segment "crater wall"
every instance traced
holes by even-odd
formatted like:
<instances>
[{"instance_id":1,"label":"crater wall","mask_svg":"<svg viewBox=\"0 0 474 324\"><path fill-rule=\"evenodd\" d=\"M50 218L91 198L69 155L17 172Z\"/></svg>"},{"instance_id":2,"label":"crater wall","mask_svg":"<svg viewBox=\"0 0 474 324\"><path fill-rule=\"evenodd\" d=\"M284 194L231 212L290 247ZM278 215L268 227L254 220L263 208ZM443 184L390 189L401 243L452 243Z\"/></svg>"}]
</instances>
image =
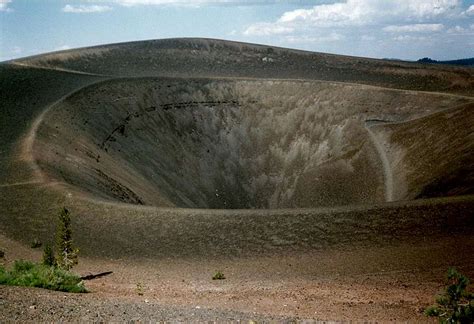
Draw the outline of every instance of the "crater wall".
<instances>
[{"instance_id":1,"label":"crater wall","mask_svg":"<svg viewBox=\"0 0 474 324\"><path fill-rule=\"evenodd\" d=\"M133 78L108 81L84 88L51 108L38 130L34 151L37 164L48 178L66 183L77 192L107 200L164 207L242 209L251 208L302 208L383 202L386 198L387 174L379 152L369 133L370 122L388 121L400 123L468 102L467 98L444 95L391 90L369 86L311 81L146 78Z\"/></svg>"}]
</instances>

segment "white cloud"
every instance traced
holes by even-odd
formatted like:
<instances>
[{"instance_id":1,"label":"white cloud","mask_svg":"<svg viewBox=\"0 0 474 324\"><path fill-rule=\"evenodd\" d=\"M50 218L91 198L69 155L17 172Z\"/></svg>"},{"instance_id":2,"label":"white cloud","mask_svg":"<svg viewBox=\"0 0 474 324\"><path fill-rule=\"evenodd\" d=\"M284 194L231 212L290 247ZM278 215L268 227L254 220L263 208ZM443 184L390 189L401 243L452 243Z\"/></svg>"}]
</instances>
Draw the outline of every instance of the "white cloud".
<instances>
[{"instance_id":1,"label":"white cloud","mask_svg":"<svg viewBox=\"0 0 474 324\"><path fill-rule=\"evenodd\" d=\"M204 2L206 1L200 1L192 0L188 1L182 0L115 0L116 3L126 6L145 5L156 5L177 4L199 4Z\"/></svg>"},{"instance_id":2,"label":"white cloud","mask_svg":"<svg viewBox=\"0 0 474 324\"><path fill-rule=\"evenodd\" d=\"M393 40L398 41L407 42L420 41L424 41L429 39L429 37L420 36L404 35L400 35L395 37L394 36Z\"/></svg>"},{"instance_id":3,"label":"white cloud","mask_svg":"<svg viewBox=\"0 0 474 324\"><path fill-rule=\"evenodd\" d=\"M357 24L363 22L370 13L369 7L363 3L356 4L354 0L349 0L345 3L336 3L332 4L315 6L311 9L301 9L285 12L278 21L278 23L290 23L307 22L315 25L326 26L345 24Z\"/></svg>"},{"instance_id":4,"label":"white cloud","mask_svg":"<svg viewBox=\"0 0 474 324\"><path fill-rule=\"evenodd\" d=\"M306 35L310 38L313 33L320 34L322 30L344 33L351 33L358 28L363 32L367 27L372 28L376 26L382 27L389 24L383 30L387 32L407 33L418 32L438 32L444 29L444 24L431 22L435 19L440 22L445 19L458 18L463 15L462 0L358 0L346 0L339 2L316 5L308 9L298 9L285 12L276 20L272 22L258 22L247 27L243 32L243 36L260 36L284 34Z\"/></svg>"},{"instance_id":5,"label":"white cloud","mask_svg":"<svg viewBox=\"0 0 474 324\"><path fill-rule=\"evenodd\" d=\"M455 35L469 37L465 39L468 40L468 38L473 39L474 33L474 24L470 24L472 25L467 25L463 26L457 25L448 29L447 32L450 35Z\"/></svg>"},{"instance_id":6,"label":"white cloud","mask_svg":"<svg viewBox=\"0 0 474 324\"><path fill-rule=\"evenodd\" d=\"M453 27L449 29L448 28L448 33L462 33L466 31L466 29L458 25Z\"/></svg>"},{"instance_id":7,"label":"white cloud","mask_svg":"<svg viewBox=\"0 0 474 324\"><path fill-rule=\"evenodd\" d=\"M474 5L472 5L463 13L466 15L470 16L474 15Z\"/></svg>"},{"instance_id":8,"label":"white cloud","mask_svg":"<svg viewBox=\"0 0 474 324\"><path fill-rule=\"evenodd\" d=\"M244 35L249 36L264 36L280 34L288 34L294 31L292 27L269 23L257 23L248 27L243 33Z\"/></svg>"},{"instance_id":9,"label":"white cloud","mask_svg":"<svg viewBox=\"0 0 474 324\"><path fill-rule=\"evenodd\" d=\"M310 9L298 9L284 13L277 22L280 23L299 23L303 22L312 24L318 26L327 26L362 25L390 20L407 20L405 21L426 19L453 14L461 10L461 0L386 0L382 1L376 0L348 0L340 3L317 5Z\"/></svg>"},{"instance_id":10,"label":"white cloud","mask_svg":"<svg viewBox=\"0 0 474 324\"><path fill-rule=\"evenodd\" d=\"M12 0L0 0L0 11L12 11L10 10L12 9L8 8L8 4L12 2Z\"/></svg>"},{"instance_id":11,"label":"white cloud","mask_svg":"<svg viewBox=\"0 0 474 324\"><path fill-rule=\"evenodd\" d=\"M384 27L383 30L387 32L399 33L412 32L435 32L440 31L444 29L444 25L442 24L413 24L409 25L392 25Z\"/></svg>"},{"instance_id":12,"label":"white cloud","mask_svg":"<svg viewBox=\"0 0 474 324\"><path fill-rule=\"evenodd\" d=\"M301 35L290 35L285 37L285 40L290 43L311 43L332 42L339 41L345 38L344 37L344 36L338 33L334 32L333 32L328 35L317 36Z\"/></svg>"},{"instance_id":13,"label":"white cloud","mask_svg":"<svg viewBox=\"0 0 474 324\"><path fill-rule=\"evenodd\" d=\"M112 10L112 7L104 5L65 5L62 9L63 12L70 13L95 13L108 11Z\"/></svg>"},{"instance_id":14,"label":"white cloud","mask_svg":"<svg viewBox=\"0 0 474 324\"><path fill-rule=\"evenodd\" d=\"M198 7L202 5L264 5L282 2L278 0L108 0L111 2L125 6L129 7L133 6L142 5L172 5L185 6Z\"/></svg>"},{"instance_id":15,"label":"white cloud","mask_svg":"<svg viewBox=\"0 0 474 324\"><path fill-rule=\"evenodd\" d=\"M70 49L72 48L68 45L64 45L60 46L54 49L54 51L61 51Z\"/></svg>"}]
</instances>

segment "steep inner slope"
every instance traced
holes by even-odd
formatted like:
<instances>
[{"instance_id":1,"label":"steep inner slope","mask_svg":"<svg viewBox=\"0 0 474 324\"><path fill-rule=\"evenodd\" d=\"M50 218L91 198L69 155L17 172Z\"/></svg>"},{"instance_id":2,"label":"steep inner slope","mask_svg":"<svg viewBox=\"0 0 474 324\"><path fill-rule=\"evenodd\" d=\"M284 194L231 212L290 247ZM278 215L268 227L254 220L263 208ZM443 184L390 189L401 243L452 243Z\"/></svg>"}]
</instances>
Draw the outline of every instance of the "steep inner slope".
<instances>
[{"instance_id":1,"label":"steep inner slope","mask_svg":"<svg viewBox=\"0 0 474 324\"><path fill-rule=\"evenodd\" d=\"M462 105L403 123L382 123L372 128L380 142L384 143L383 147L393 173L395 191L394 192L394 199L410 199L474 194L474 103Z\"/></svg>"},{"instance_id":2,"label":"steep inner slope","mask_svg":"<svg viewBox=\"0 0 474 324\"><path fill-rule=\"evenodd\" d=\"M31 181L32 174L29 163L24 158L18 150L20 140L30 129L35 118L49 105L64 96L88 84L105 79L100 77L68 73L60 71L26 67L4 64L0 64L0 181L0 185Z\"/></svg>"},{"instance_id":3,"label":"steep inner slope","mask_svg":"<svg viewBox=\"0 0 474 324\"><path fill-rule=\"evenodd\" d=\"M39 128L34 148L34 155L39 166L50 179L65 182L76 189L102 199L157 206L200 208L297 208L380 202L386 199L388 170L384 170L383 158L367 127L367 122L381 120L399 122L424 116L469 101L460 97L390 90L359 85L304 81L144 78L107 81L85 88L51 108Z\"/></svg>"}]
</instances>

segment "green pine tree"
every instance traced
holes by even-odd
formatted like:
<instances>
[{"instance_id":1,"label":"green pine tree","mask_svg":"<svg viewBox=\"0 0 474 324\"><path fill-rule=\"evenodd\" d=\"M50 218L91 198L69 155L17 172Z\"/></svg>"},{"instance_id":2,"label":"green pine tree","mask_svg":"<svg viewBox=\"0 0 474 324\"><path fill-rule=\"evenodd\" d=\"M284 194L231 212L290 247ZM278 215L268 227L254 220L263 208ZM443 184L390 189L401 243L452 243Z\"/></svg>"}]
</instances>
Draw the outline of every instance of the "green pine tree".
<instances>
[{"instance_id":1,"label":"green pine tree","mask_svg":"<svg viewBox=\"0 0 474 324\"><path fill-rule=\"evenodd\" d=\"M438 317L440 323L451 323L470 324L474 323L474 293L467 292L467 288L469 284L469 278L458 272L453 268L448 269L448 285L443 294L436 298L437 305L429 307L425 310L425 314L428 316Z\"/></svg>"},{"instance_id":2,"label":"green pine tree","mask_svg":"<svg viewBox=\"0 0 474 324\"><path fill-rule=\"evenodd\" d=\"M46 244L43 251L43 259L42 261L43 265L50 266L54 266L56 265L56 261L54 255L53 250L49 244Z\"/></svg>"},{"instance_id":3,"label":"green pine tree","mask_svg":"<svg viewBox=\"0 0 474 324\"><path fill-rule=\"evenodd\" d=\"M78 254L79 250L73 245L71 225L71 220L69 211L65 208L63 208L59 216L56 235L56 249L57 253L56 260L58 267L65 270L69 270L78 263Z\"/></svg>"}]
</instances>

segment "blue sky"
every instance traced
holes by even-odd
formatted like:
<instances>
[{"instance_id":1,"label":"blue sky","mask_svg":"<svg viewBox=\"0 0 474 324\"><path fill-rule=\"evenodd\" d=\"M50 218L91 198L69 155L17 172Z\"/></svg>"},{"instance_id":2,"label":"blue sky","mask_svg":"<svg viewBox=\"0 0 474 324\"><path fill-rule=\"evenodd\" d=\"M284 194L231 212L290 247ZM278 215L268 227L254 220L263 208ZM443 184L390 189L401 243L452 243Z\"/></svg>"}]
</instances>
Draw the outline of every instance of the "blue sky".
<instances>
[{"instance_id":1,"label":"blue sky","mask_svg":"<svg viewBox=\"0 0 474 324\"><path fill-rule=\"evenodd\" d=\"M427 56L436 59L453 59L474 56L474 0L294 0L290 1L276 0L0 0L0 61L58 50L102 44L137 40L179 37L205 37L243 41L340 54L382 58L416 59Z\"/></svg>"}]
</instances>

